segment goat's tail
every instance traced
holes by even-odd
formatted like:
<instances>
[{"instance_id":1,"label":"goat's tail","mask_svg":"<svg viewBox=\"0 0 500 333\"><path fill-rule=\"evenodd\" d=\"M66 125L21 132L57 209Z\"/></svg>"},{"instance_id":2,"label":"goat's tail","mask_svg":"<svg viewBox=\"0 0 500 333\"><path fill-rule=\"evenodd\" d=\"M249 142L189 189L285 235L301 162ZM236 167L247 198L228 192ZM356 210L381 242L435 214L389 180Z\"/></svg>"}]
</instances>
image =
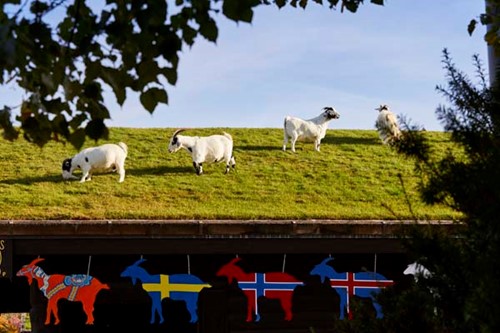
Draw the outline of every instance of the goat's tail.
<instances>
[{"instance_id":1,"label":"goat's tail","mask_svg":"<svg viewBox=\"0 0 500 333\"><path fill-rule=\"evenodd\" d=\"M126 144L122 142L119 142L118 145L119 146L124 150L126 155L128 154L128 148Z\"/></svg>"},{"instance_id":2,"label":"goat's tail","mask_svg":"<svg viewBox=\"0 0 500 333\"><path fill-rule=\"evenodd\" d=\"M223 135L231 141L233 141L233 139L231 135L225 132L223 132Z\"/></svg>"}]
</instances>

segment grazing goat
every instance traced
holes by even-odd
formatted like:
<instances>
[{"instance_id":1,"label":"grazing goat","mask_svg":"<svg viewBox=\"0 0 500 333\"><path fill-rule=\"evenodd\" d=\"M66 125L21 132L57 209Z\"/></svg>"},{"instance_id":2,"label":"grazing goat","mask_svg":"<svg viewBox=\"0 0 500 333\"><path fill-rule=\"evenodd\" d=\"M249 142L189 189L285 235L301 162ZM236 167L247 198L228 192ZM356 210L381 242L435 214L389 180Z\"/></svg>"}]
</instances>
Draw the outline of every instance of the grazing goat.
<instances>
[{"instance_id":1,"label":"grazing goat","mask_svg":"<svg viewBox=\"0 0 500 333\"><path fill-rule=\"evenodd\" d=\"M140 281L144 290L148 293L152 301L151 310L151 324L155 323L155 316L157 313L162 324L164 320L162 310L162 299L169 297L173 300L181 300L185 301L187 309L191 316L190 322L194 323L198 321L197 310L198 293L204 288L211 286L202 281L196 276L188 274L162 275L151 275L143 268L139 266L146 259L141 259L129 266L121 273L120 277L128 277L132 279L132 283L135 285L137 281Z\"/></svg>"},{"instance_id":2,"label":"grazing goat","mask_svg":"<svg viewBox=\"0 0 500 333\"><path fill-rule=\"evenodd\" d=\"M125 172L124 164L128 152L128 148L126 144L120 141L118 144L106 144L96 147L86 148L74 156L63 161L62 168L62 173L63 179L77 179L73 174L74 170L81 169L82 175L80 182L90 181L93 172L99 172L116 171L119 175L119 182L124 182Z\"/></svg>"},{"instance_id":3,"label":"grazing goat","mask_svg":"<svg viewBox=\"0 0 500 333\"><path fill-rule=\"evenodd\" d=\"M174 133L170 141L168 149L171 154L182 148L186 149L191 154L195 170L197 175L201 175L203 172L202 164L205 162L210 163L225 161L226 165L225 173L229 173L230 166L235 167L236 163L232 152L233 148L233 140L230 134L223 132L223 135L214 135L206 137L190 136L183 136L178 134L186 129L177 129Z\"/></svg>"},{"instance_id":4,"label":"grazing goat","mask_svg":"<svg viewBox=\"0 0 500 333\"><path fill-rule=\"evenodd\" d=\"M57 304L60 299L66 299L70 301L77 301L82 303L84 312L87 316L86 324L93 324L94 320L93 313L96 296L99 291L105 289L109 289L108 285L102 283L91 276L82 274L68 275L69 276L58 274L48 275L38 266L36 266L37 263L44 260L43 258L37 258L27 265L25 265L17 272L16 276L26 276L30 285L35 279L39 288L48 300L46 311L46 316L45 325L49 325L51 320L51 314L54 314L56 326L60 322Z\"/></svg>"},{"instance_id":5,"label":"grazing goat","mask_svg":"<svg viewBox=\"0 0 500 333\"><path fill-rule=\"evenodd\" d=\"M392 144L401 138L401 132L398 126L397 119L395 115L390 111L388 105L381 105L375 109L379 111L379 113L375 125L379 133L380 138L384 144Z\"/></svg>"},{"instance_id":6,"label":"grazing goat","mask_svg":"<svg viewBox=\"0 0 500 333\"><path fill-rule=\"evenodd\" d=\"M307 120L302 119L290 116L286 116L284 120L284 134L283 151L286 151L286 146L290 137L291 141L291 148L292 152L295 152L295 144L297 140L309 142L313 141L315 150L320 152L320 146L321 140L325 137L328 124L332 119L338 119L340 116L338 112L332 107L324 107L322 113L317 117Z\"/></svg>"}]
</instances>

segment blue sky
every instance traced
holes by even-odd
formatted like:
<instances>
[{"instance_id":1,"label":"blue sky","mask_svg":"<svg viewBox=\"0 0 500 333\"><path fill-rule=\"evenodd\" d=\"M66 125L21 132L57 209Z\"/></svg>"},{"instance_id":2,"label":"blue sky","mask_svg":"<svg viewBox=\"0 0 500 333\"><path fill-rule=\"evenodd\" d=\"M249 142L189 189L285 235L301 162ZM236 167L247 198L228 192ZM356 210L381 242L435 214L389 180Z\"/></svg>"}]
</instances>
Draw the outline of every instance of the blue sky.
<instances>
[{"instance_id":1,"label":"blue sky","mask_svg":"<svg viewBox=\"0 0 500 333\"><path fill-rule=\"evenodd\" d=\"M181 55L177 86L167 86L169 106L160 105L152 116L141 106L138 96L129 91L125 104L120 108L112 94L107 94L106 103L111 110L112 120L106 123L112 127L281 127L285 114L307 118L316 117L324 106L334 106L342 117L330 123L329 129L373 129L377 113L374 109L380 104L388 104L396 114L403 114L430 130L442 130L434 114L436 107L446 102L435 90L435 85L445 83L441 60L443 48L448 48L455 63L473 78L472 55L477 53L487 63L487 50L483 38L485 27L479 26L471 38L466 31L468 22L484 11L484 1L480 0L387 0L384 7L369 4L369 0L354 14L334 10L311 3L305 11L289 7L279 10L274 6L262 6L256 10L252 24L237 24L221 16L218 18L219 34L217 45L199 38L191 48L185 47ZM1 96L21 96L21 92L12 87L0 89Z\"/></svg>"}]
</instances>

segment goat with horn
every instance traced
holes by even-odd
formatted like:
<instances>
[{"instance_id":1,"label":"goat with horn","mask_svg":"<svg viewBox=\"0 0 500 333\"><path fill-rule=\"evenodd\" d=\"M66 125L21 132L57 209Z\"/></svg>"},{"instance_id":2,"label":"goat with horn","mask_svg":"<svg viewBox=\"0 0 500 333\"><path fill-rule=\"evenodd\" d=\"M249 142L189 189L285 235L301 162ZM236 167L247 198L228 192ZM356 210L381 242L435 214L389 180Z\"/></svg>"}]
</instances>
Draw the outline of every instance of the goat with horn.
<instances>
[{"instance_id":1,"label":"goat with horn","mask_svg":"<svg viewBox=\"0 0 500 333\"><path fill-rule=\"evenodd\" d=\"M233 140L230 134L223 132L223 135L213 135L206 137L178 135L187 129L179 129L174 132L168 147L169 152L172 153L176 152L182 148L189 152L192 157L194 167L197 175L201 175L203 172L203 163L215 163L225 161L226 167L225 173L229 173L230 165L234 168L236 164L233 154Z\"/></svg>"}]
</instances>

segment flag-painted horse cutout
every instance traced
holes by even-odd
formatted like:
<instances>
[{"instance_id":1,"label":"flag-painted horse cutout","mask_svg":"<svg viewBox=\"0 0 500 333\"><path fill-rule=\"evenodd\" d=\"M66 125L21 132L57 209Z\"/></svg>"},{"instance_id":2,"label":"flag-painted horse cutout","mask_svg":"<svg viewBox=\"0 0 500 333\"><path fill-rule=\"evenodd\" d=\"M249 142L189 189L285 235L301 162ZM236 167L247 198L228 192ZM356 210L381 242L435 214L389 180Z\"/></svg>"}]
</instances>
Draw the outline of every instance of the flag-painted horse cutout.
<instances>
[{"instance_id":1,"label":"flag-painted horse cutout","mask_svg":"<svg viewBox=\"0 0 500 333\"><path fill-rule=\"evenodd\" d=\"M43 258L37 258L27 265L25 265L17 272L17 276L26 276L30 285L36 279L38 287L48 300L46 312L45 326L51 323L51 313L55 318L55 325L59 324L60 320L58 314L58 309L57 304L60 299L66 299L70 301L81 302L87 318L86 324L93 324L94 320L93 313L96 296L98 292L104 289L109 289L108 285L102 283L92 276L81 274L67 275L56 274L48 275L36 264L44 260Z\"/></svg>"},{"instance_id":2,"label":"flag-painted horse cutout","mask_svg":"<svg viewBox=\"0 0 500 333\"><path fill-rule=\"evenodd\" d=\"M253 321L253 317L255 314L255 321L260 321L257 298L263 296L270 299L278 299L285 314L285 320L289 321L293 317L291 307L293 291L298 285L302 285L303 283L287 273L279 272L255 273L256 272L248 273L244 272L241 267L235 265L241 259L235 258L227 264L221 267L217 273L217 276L225 276L230 284L237 281L239 287L244 293L247 298L247 322Z\"/></svg>"},{"instance_id":3,"label":"flag-painted horse cutout","mask_svg":"<svg viewBox=\"0 0 500 333\"><path fill-rule=\"evenodd\" d=\"M345 319L345 310L347 310L348 318L352 320L352 313L349 307L350 297L355 295L364 298L370 298L375 309L378 318L383 317L381 306L375 300L374 296L380 292L381 288L394 284L394 281L388 279L382 275L374 272L336 272L334 268L326 263L333 260L333 258L327 258L313 268L309 275L319 275L323 283L329 278L330 286L334 288L339 295L340 299L340 319Z\"/></svg>"},{"instance_id":4,"label":"flag-painted horse cutout","mask_svg":"<svg viewBox=\"0 0 500 333\"><path fill-rule=\"evenodd\" d=\"M162 312L162 307L161 300L168 297L173 300L181 300L185 302L187 309L191 316L190 323L198 322L197 309L198 293L205 287L211 287L194 275L186 274L165 275L161 274L151 275L143 268L139 266L146 259L141 259L129 266L121 273L121 277L130 277L134 286L139 280L143 289L148 293L152 301L151 314L151 324L155 323L155 315L158 314L160 320L159 323L163 323L164 320Z\"/></svg>"}]
</instances>

